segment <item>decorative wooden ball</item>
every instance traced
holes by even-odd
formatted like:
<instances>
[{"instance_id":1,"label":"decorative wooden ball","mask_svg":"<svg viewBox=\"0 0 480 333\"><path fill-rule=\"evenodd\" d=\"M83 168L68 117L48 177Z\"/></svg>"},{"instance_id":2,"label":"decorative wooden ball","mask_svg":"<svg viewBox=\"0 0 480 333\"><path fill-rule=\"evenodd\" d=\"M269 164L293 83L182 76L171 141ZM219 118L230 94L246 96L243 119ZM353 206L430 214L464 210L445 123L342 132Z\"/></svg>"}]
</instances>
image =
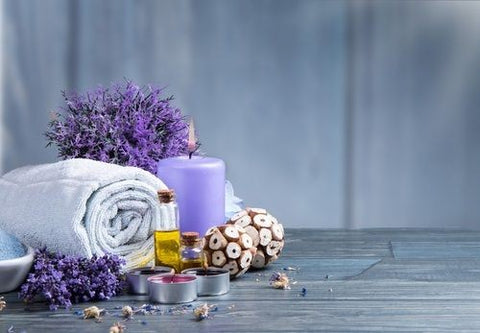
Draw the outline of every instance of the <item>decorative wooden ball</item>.
<instances>
[{"instance_id":1,"label":"decorative wooden ball","mask_svg":"<svg viewBox=\"0 0 480 333\"><path fill-rule=\"evenodd\" d=\"M284 230L282 225L278 222L276 218L271 215L263 208L247 208L232 216L231 219L226 223L242 227L251 238L253 242L253 244L257 249L252 261L252 267L259 269L264 267L276 260L280 254L284 246Z\"/></svg>"},{"instance_id":2,"label":"decorative wooden ball","mask_svg":"<svg viewBox=\"0 0 480 333\"><path fill-rule=\"evenodd\" d=\"M226 224L211 228L207 231L203 241L204 246L203 249L207 265L210 266L228 269L231 277L238 277L244 274L250 268L256 249L253 245L253 240L241 226L229 224Z\"/></svg>"}]
</instances>

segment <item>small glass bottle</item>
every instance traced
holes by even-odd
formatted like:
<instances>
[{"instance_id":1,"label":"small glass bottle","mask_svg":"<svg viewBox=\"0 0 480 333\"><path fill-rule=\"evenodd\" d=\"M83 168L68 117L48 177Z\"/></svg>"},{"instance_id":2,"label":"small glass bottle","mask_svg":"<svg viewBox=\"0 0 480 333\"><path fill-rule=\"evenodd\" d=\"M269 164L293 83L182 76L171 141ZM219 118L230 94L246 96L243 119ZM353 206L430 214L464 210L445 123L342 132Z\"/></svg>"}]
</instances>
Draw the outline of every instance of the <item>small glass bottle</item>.
<instances>
[{"instance_id":1,"label":"small glass bottle","mask_svg":"<svg viewBox=\"0 0 480 333\"><path fill-rule=\"evenodd\" d=\"M180 251L181 263L181 271L190 268L195 268L203 266L203 250L202 241L199 237L199 232L183 232L181 235Z\"/></svg>"},{"instance_id":2,"label":"small glass bottle","mask_svg":"<svg viewBox=\"0 0 480 333\"><path fill-rule=\"evenodd\" d=\"M160 203L160 212L163 218L169 219L163 223L165 225L169 225L168 229L156 230L154 232L155 262L155 266L166 266L174 268L178 273L180 270L180 256L179 252L180 246L180 233L179 226L178 207L175 198L175 194L173 190L158 190L158 196Z\"/></svg>"}]
</instances>

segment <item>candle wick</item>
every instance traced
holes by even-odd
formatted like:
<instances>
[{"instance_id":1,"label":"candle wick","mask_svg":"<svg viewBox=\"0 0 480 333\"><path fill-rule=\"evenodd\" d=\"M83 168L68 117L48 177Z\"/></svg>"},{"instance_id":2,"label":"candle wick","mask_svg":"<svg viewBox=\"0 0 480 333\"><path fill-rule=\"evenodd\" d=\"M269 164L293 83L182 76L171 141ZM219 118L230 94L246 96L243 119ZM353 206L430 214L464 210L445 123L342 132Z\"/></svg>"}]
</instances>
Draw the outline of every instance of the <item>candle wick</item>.
<instances>
[{"instance_id":1,"label":"candle wick","mask_svg":"<svg viewBox=\"0 0 480 333\"><path fill-rule=\"evenodd\" d=\"M189 154L189 159L193 158L192 157L193 152L195 152L197 148L197 141L195 135L195 130L194 125L193 118L190 118L190 122L188 130L188 137L187 146L187 150Z\"/></svg>"}]
</instances>

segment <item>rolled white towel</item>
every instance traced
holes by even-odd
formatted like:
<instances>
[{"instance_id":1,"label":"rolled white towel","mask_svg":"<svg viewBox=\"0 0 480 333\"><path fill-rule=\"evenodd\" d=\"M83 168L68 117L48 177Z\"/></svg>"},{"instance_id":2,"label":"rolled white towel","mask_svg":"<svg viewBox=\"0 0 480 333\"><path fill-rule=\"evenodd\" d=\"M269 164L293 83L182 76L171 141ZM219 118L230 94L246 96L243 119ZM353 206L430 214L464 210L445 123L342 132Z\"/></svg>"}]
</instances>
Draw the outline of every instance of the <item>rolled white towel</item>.
<instances>
[{"instance_id":1,"label":"rolled white towel","mask_svg":"<svg viewBox=\"0 0 480 333\"><path fill-rule=\"evenodd\" d=\"M166 188L165 184L155 176L144 170L133 167L126 167L85 159L71 159L55 163L24 167L11 171L0 178L0 201L2 205L0 212L0 228L14 235L22 242L36 248L43 247L66 254L74 254L90 257L94 254L101 255L108 253L119 255L125 258L127 262L126 269L144 265L154 258L153 241L153 230L174 228L174 221L170 218L174 213L168 208L160 209L157 197L157 190Z\"/></svg>"}]
</instances>

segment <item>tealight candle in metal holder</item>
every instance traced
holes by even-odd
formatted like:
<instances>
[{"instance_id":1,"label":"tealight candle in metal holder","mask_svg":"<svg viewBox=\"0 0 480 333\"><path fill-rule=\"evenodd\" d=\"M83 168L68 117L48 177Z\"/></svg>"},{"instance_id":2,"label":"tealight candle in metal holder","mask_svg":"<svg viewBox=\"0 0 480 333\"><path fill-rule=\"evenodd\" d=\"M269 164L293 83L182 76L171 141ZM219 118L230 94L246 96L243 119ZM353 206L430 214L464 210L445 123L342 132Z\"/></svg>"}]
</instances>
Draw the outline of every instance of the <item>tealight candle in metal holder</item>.
<instances>
[{"instance_id":1,"label":"tealight candle in metal holder","mask_svg":"<svg viewBox=\"0 0 480 333\"><path fill-rule=\"evenodd\" d=\"M148 280L149 299L153 302L169 304L193 302L197 297L196 276L187 274L160 274L149 277Z\"/></svg>"},{"instance_id":2,"label":"tealight candle in metal holder","mask_svg":"<svg viewBox=\"0 0 480 333\"><path fill-rule=\"evenodd\" d=\"M162 266L156 266L154 267L144 267L135 269L130 271L126 273L126 278L128 285L130 294L144 295L148 294L148 284L147 279L153 275L164 274L174 274L174 269L170 267Z\"/></svg>"},{"instance_id":3,"label":"tealight candle in metal holder","mask_svg":"<svg viewBox=\"0 0 480 333\"><path fill-rule=\"evenodd\" d=\"M183 274L193 275L197 277L197 294L200 296L213 296L225 294L229 292L230 286L230 274L229 270L225 269L212 267L205 268L193 268L187 269L182 271Z\"/></svg>"}]
</instances>

